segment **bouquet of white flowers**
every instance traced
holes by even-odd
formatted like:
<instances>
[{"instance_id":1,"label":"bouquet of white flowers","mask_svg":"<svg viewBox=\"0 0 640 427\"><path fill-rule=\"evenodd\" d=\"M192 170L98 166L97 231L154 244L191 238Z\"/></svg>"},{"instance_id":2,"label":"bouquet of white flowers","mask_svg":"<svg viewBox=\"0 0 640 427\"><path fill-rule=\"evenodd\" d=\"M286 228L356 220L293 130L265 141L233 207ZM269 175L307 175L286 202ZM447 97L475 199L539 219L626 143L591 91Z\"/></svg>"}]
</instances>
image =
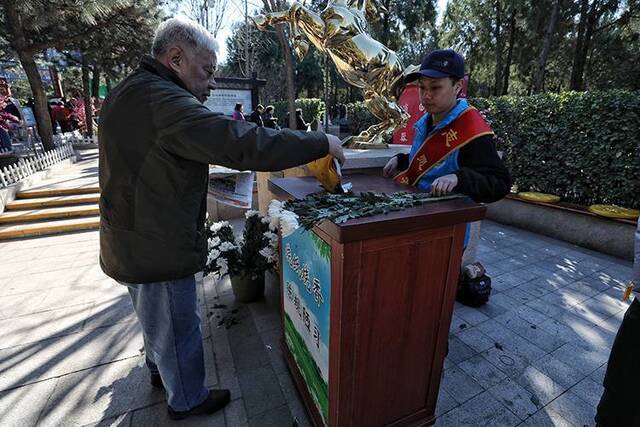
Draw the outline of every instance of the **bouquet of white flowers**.
<instances>
[{"instance_id":1,"label":"bouquet of white flowers","mask_svg":"<svg viewBox=\"0 0 640 427\"><path fill-rule=\"evenodd\" d=\"M263 276L265 271L273 270L277 263L277 247L278 243L277 224L269 218L262 216L258 211L249 211L245 214L246 220L241 239L236 239L231 224L226 221L212 223L208 221L207 225L208 255L207 263L204 271L204 275L215 274L219 279L228 273L231 277L242 276L255 280Z\"/></svg>"}]
</instances>

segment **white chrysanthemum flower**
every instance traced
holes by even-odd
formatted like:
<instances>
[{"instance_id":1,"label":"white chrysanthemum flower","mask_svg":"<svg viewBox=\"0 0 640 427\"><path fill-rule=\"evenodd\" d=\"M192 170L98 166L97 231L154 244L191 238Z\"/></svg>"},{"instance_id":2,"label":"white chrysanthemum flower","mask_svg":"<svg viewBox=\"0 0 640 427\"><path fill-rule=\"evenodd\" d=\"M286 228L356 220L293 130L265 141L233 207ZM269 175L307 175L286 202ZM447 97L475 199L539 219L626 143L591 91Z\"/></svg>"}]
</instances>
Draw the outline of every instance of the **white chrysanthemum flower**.
<instances>
[{"instance_id":1,"label":"white chrysanthemum flower","mask_svg":"<svg viewBox=\"0 0 640 427\"><path fill-rule=\"evenodd\" d=\"M245 218L248 219L253 216L259 216L260 214L260 212L255 210L248 210L245 214Z\"/></svg>"},{"instance_id":2,"label":"white chrysanthemum flower","mask_svg":"<svg viewBox=\"0 0 640 427\"><path fill-rule=\"evenodd\" d=\"M226 260L222 257L221 257L216 260L216 265L219 269L219 273L221 277L228 273L228 265Z\"/></svg>"},{"instance_id":3,"label":"white chrysanthemum flower","mask_svg":"<svg viewBox=\"0 0 640 427\"><path fill-rule=\"evenodd\" d=\"M283 237L287 237L294 233L299 227L299 225L297 221L297 217L287 217L283 216L280 221L280 225L281 231Z\"/></svg>"},{"instance_id":4,"label":"white chrysanthemum flower","mask_svg":"<svg viewBox=\"0 0 640 427\"><path fill-rule=\"evenodd\" d=\"M209 250L217 246L221 243L221 241L219 237L213 237L208 240L208 248Z\"/></svg>"},{"instance_id":5,"label":"white chrysanthemum flower","mask_svg":"<svg viewBox=\"0 0 640 427\"><path fill-rule=\"evenodd\" d=\"M266 247L259 251L259 252L267 261L269 263L274 263L276 259L276 255L273 249L269 247Z\"/></svg>"},{"instance_id":6,"label":"white chrysanthemum flower","mask_svg":"<svg viewBox=\"0 0 640 427\"><path fill-rule=\"evenodd\" d=\"M220 252L226 252L231 251L237 248L237 246L230 242L222 242L219 247Z\"/></svg>"},{"instance_id":7,"label":"white chrysanthemum flower","mask_svg":"<svg viewBox=\"0 0 640 427\"><path fill-rule=\"evenodd\" d=\"M221 222L216 222L211 225L210 230L215 233L219 232L221 228L225 227L226 226L230 226L230 223L227 221L219 221Z\"/></svg>"},{"instance_id":8,"label":"white chrysanthemum flower","mask_svg":"<svg viewBox=\"0 0 640 427\"><path fill-rule=\"evenodd\" d=\"M270 227L275 232L275 227L279 224L283 237L286 237L294 232L299 227L298 216L294 213L283 208L284 204L277 200L271 200L268 211L270 217L274 220Z\"/></svg>"},{"instance_id":9,"label":"white chrysanthemum flower","mask_svg":"<svg viewBox=\"0 0 640 427\"><path fill-rule=\"evenodd\" d=\"M221 253L219 250L215 249L214 249L209 252L209 257L213 260L219 258ZM209 264L211 262L210 260Z\"/></svg>"},{"instance_id":10,"label":"white chrysanthemum flower","mask_svg":"<svg viewBox=\"0 0 640 427\"><path fill-rule=\"evenodd\" d=\"M277 234L274 233L270 231L268 231L263 234L269 241L271 245L272 244L275 242L277 243L278 238Z\"/></svg>"}]
</instances>

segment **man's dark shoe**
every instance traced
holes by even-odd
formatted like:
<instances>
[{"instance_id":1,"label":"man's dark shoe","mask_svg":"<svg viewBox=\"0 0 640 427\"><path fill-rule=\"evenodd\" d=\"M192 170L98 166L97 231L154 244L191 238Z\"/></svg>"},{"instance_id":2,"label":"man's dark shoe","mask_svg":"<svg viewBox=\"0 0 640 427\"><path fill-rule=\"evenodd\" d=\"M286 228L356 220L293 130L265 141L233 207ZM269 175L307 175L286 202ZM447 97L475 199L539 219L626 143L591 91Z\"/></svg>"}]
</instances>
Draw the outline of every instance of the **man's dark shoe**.
<instances>
[{"instance_id":1,"label":"man's dark shoe","mask_svg":"<svg viewBox=\"0 0 640 427\"><path fill-rule=\"evenodd\" d=\"M230 391L227 389L215 389L209 391L209 395L204 402L188 411L176 411L169 407L168 408L168 412L169 418L176 420L183 419L195 415L202 415L214 413L228 404L230 400Z\"/></svg>"},{"instance_id":2,"label":"man's dark shoe","mask_svg":"<svg viewBox=\"0 0 640 427\"><path fill-rule=\"evenodd\" d=\"M151 373L150 376L150 382L153 387L156 388L164 390L164 385L161 378L160 374L156 373Z\"/></svg>"}]
</instances>

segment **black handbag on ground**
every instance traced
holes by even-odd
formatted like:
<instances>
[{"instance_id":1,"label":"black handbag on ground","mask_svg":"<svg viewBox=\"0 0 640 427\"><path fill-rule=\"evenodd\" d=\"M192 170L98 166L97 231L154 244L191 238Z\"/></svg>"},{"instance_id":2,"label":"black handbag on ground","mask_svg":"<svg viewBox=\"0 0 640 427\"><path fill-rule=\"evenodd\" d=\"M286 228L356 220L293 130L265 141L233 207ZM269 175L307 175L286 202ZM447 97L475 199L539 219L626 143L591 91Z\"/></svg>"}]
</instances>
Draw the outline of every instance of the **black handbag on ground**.
<instances>
[{"instance_id":1,"label":"black handbag on ground","mask_svg":"<svg viewBox=\"0 0 640 427\"><path fill-rule=\"evenodd\" d=\"M485 274L485 268L479 263L475 263L464 267L458 286L456 300L465 305L473 307L478 307L487 303L491 293L491 278Z\"/></svg>"}]
</instances>

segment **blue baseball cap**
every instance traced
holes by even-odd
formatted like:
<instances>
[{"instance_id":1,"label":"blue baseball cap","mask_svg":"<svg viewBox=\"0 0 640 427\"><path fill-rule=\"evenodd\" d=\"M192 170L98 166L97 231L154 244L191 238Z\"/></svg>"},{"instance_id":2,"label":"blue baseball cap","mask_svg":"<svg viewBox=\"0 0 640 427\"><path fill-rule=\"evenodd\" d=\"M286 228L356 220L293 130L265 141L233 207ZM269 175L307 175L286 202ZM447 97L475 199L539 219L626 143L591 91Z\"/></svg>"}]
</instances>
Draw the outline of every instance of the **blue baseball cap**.
<instances>
[{"instance_id":1,"label":"blue baseball cap","mask_svg":"<svg viewBox=\"0 0 640 427\"><path fill-rule=\"evenodd\" d=\"M452 77L460 79L464 78L464 58L452 49L439 49L431 52L423 59L419 71L408 74L405 78L405 83L409 83L423 77L437 78Z\"/></svg>"}]
</instances>

